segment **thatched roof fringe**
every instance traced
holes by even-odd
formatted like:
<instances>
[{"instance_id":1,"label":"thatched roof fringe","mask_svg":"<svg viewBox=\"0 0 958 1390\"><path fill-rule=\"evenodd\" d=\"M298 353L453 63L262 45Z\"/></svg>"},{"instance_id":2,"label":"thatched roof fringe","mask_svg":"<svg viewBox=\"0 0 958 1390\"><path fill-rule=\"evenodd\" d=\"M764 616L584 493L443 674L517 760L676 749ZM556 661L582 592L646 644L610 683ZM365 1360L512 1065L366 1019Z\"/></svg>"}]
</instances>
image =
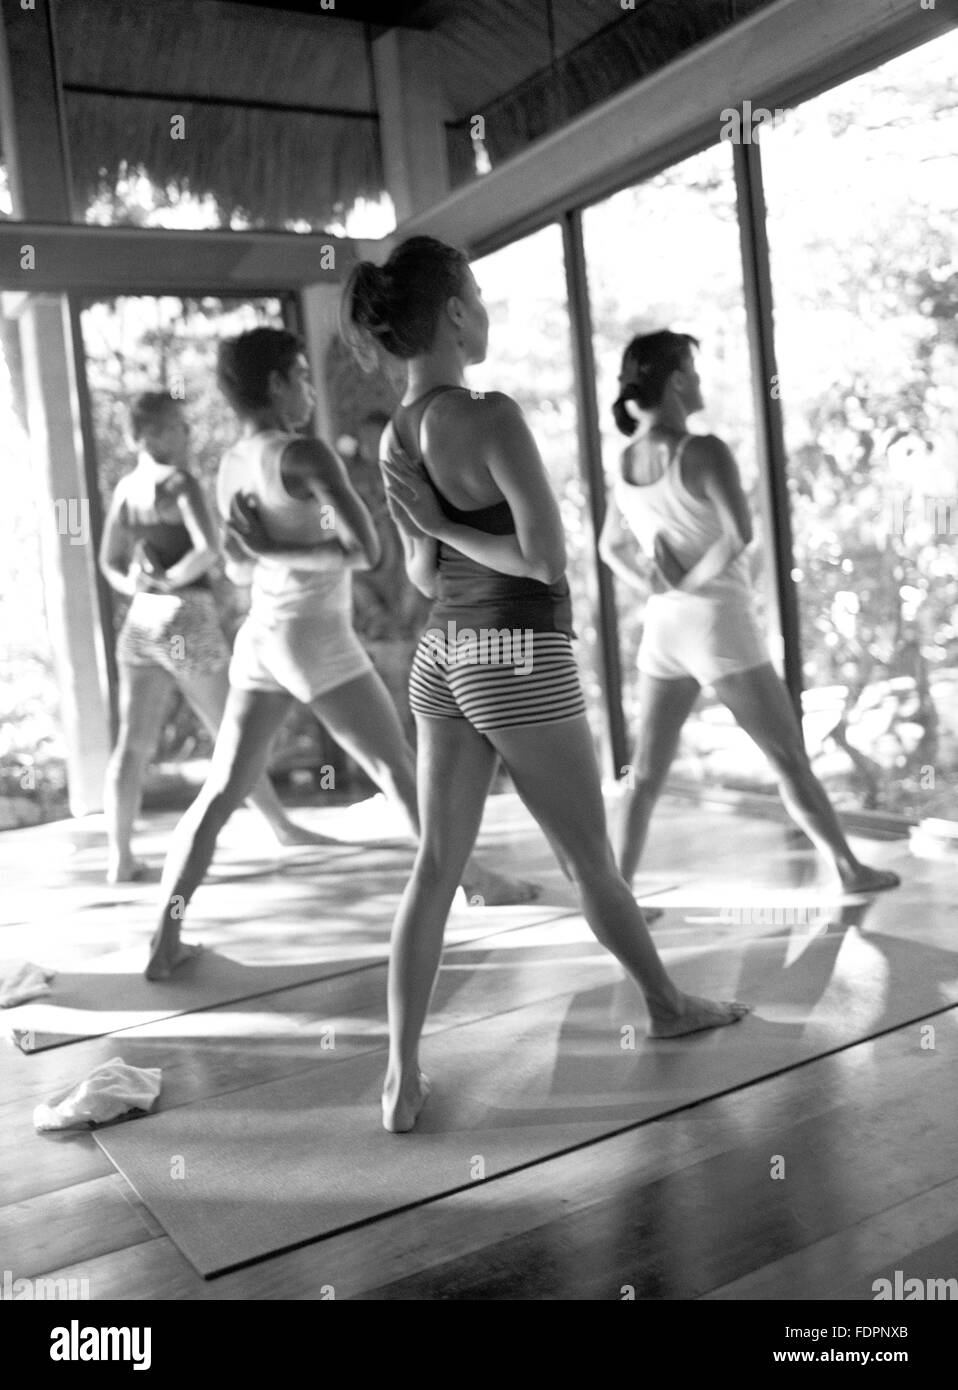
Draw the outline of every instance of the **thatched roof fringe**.
<instances>
[{"instance_id":1,"label":"thatched roof fringe","mask_svg":"<svg viewBox=\"0 0 958 1390\"><path fill-rule=\"evenodd\" d=\"M236 213L256 227L277 228L301 218L319 229L327 226L357 197L379 198L383 184L378 128L375 122L244 109L66 94L65 103L75 195L80 207L86 207L98 190L114 188L124 165L142 167L155 184L214 198L226 223ZM183 116L184 139L171 138L171 117Z\"/></svg>"}]
</instances>

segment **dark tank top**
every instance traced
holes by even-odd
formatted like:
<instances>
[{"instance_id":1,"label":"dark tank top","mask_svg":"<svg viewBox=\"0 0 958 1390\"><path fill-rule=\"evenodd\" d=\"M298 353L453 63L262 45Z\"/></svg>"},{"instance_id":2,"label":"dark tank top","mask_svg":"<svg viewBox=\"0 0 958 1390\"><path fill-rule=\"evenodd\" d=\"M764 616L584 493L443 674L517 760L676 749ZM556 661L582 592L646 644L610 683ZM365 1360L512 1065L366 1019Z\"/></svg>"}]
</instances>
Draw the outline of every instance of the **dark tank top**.
<instances>
[{"instance_id":1,"label":"dark tank top","mask_svg":"<svg viewBox=\"0 0 958 1390\"><path fill-rule=\"evenodd\" d=\"M569 585L565 576L548 585L531 578L507 575L482 564L440 540L437 554L438 596L430 614L430 623L455 622L458 628L521 628L544 632L558 632L574 636ZM451 521L491 535L514 535L516 529L509 504L504 500L481 508L459 509L443 496L430 477L429 481L444 516ZM407 406L399 406L391 419L398 439L410 458L426 466L420 448L421 423L427 408L441 392L467 389L440 385Z\"/></svg>"},{"instance_id":2,"label":"dark tank top","mask_svg":"<svg viewBox=\"0 0 958 1390\"><path fill-rule=\"evenodd\" d=\"M155 488L151 507L146 512L134 507L127 498L123 504L123 520L133 543L144 543L148 548L148 555L165 571L184 557L193 547L193 541L188 530L180 518L176 495L184 490L185 476L180 470L161 482ZM209 579L205 574L177 590L210 588ZM175 520L164 519L164 514L176 516Z\"/></svg>"}]
</instances>

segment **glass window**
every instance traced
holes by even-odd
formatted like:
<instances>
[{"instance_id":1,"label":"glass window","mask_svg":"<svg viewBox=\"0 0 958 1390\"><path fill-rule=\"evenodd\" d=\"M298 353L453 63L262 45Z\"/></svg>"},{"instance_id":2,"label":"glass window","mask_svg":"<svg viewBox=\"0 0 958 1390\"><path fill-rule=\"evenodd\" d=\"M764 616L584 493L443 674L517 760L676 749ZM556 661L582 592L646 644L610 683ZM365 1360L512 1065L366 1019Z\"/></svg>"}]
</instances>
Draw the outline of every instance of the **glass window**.
<instances>
[{"instance_id":1,"label":"glass window","mask_svg":"<svg viewBox=\"0 0 958 1390\"><path fill-rule=\"evenodd\" d=\"M610 485L626 442L615 426L611 413L624 349L633 336L665 328L692 334L702 343L697 359L706 410L689 421L694 433L714 433L726 441L737 459L752 508L757 540L752 552L753 578L763 622L775 607L763 601L767 583L761 532L752 394L731 147L722 143L584 211L583 224L598 380L599 411L607 479ZM672 775L719 785L763 789L775 786L765 760L709 689L704 691L685 728ZM623 698L627 724L633 720L637 685L636 657L642 629L643 601L617 579L615 583L623 667Z\"/></svg>"},{"instance_id":2,"label":"glass window","mask_svg":"<svg viewBox=\"0 0 958 1390\"><path fill-rule=\"evenodd\" d=\"M803 105L761 138L772 268L778 361L785 421L801 630L807 735L817 771L837 805L918 816L956 816L958 756L958 488L955 475L958 360L958 114L954 92L958 36L952 33Z\"/></svg>"}]
</instances>

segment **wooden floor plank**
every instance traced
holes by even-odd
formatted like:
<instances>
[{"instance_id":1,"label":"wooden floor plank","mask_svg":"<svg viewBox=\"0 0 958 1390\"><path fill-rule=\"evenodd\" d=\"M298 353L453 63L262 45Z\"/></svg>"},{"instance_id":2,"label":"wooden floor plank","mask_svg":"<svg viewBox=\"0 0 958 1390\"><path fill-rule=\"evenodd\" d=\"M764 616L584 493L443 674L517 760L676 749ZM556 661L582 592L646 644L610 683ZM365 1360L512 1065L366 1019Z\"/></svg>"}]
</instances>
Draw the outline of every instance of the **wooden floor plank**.
<instances>
[{"instance_id":1,"label":"wooden floor plank","mask_svg":"<svg viewBox=\"0 0 958 1390\"><path fill-rule=\"evenodd\" d=\"M120 1176L111 1170L109 1175L0 1208L0 1269L10 1269L14 1278L38 1276L63 1265L139 1244L156 1234L156 1222L136 1199Z\"/></svg>"},{"instance_id":2,"label":"wooden floor plank","mask_svg":"<svg viewBox=\"0 0 958 1390\"><path fill-rule=\"evenodd\" d=\"M772 1300L785 1298L851 1300L871 1298L875 1279L894 1276L894 1269L902 1269L910 1276L958 1277L958 1179L951 1178L836 1233L776 1260L706 1293L706 1299L724 1301L748 1299Z\"/></svg>"}]
</instances>

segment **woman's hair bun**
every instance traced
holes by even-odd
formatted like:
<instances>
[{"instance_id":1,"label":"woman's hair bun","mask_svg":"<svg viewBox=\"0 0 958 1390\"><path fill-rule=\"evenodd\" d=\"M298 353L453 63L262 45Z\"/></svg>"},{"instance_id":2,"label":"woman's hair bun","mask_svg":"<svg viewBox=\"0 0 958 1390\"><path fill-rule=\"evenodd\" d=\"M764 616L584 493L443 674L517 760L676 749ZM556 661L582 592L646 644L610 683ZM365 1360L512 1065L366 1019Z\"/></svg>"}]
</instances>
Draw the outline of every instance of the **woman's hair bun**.
<instances>
[{"instance_id":1,"label":"woman's hair bun","mask_svg":"<svg viewBox=\"0 0 958 1390\"><path fill-rule=\"evenodd\" d=\"M396 247L383 267L364 260L354 267L344 289L340 321L342 335L362 364L381 350L395 358L407 360L428 350L434 340L441 313L449 298L462 294L469 263L462 251L425 236L410 238Z\"/></svg>"}]
</instances>

